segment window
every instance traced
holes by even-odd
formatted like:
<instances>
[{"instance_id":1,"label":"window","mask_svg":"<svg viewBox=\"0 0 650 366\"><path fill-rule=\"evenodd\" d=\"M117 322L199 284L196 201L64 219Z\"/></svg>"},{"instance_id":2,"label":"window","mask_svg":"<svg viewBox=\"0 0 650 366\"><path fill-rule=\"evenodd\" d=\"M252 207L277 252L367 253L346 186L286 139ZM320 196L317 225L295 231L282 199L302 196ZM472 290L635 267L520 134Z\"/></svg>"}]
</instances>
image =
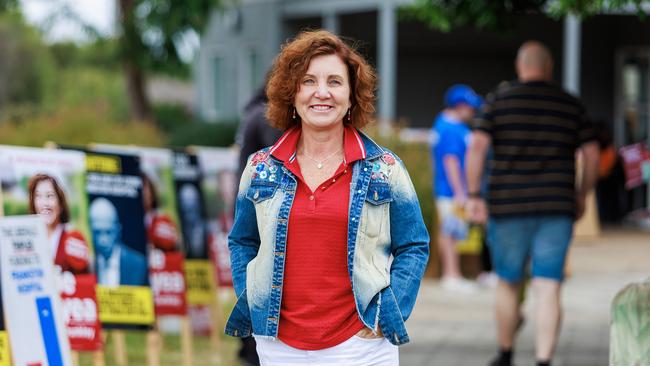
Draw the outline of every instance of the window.
<instances>
[{"instance_id":1,"label":"window","mask_svg":"<svg viewBox=\"0 0 650 366\"><path fill-rule=\"evenodd\" d=\"M650 138L649 130L650 120L650 105L648 97L649 91L650 58L646 55L637 54L635 55L626 55L623 60L623 64L620 73L622 85L623 117L625 131L624 144L646 141Z\"/></svg>"},{"instance_id":2,"label":"window","mask_svg":"<svg viewBox=\"0 0 650 366\"><path fill-rule=\"evenodd\" d=\"M224 74L223 57L215 57L213 60L213 86L214 96L213 94L214 109L216 112L218 114L222 112L224 108L224 93L225 81Z\"/></svg>"},{"instance_id":3,"label":"window","mask_svg":"<svg viewBox=\"0 0 650 366\"><path fill-rule=\"evenodd\" d=\"M263 82L262 77L262 73L260 69L259 55L255 50L251 50L249 54L249 65L250 79L251 85L250 83L251 90L255 90L262 85Z\"/></svg>"}]
</instances>

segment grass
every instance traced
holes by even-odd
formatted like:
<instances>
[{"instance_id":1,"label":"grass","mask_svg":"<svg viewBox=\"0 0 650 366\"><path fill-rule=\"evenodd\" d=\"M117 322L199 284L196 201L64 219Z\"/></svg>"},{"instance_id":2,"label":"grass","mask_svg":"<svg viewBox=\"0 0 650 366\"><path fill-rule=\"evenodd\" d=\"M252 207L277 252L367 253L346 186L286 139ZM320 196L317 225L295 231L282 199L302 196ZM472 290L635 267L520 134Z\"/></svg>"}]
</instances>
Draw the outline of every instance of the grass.
<instances>
[{"instance_id":1,"label":"grass","mask_svg":"<svg viewBox=\"0 0 650 366\"><path fill-rule=\"evenodd\" d=\"M223 335L221 338L221 346L219 350L215 349L211 342L209 337L203 336L195 336L193 339L193 366L221 365L226 366L233 366L240 365L236 355L240 343L237 339ZM147 365L146 350L146 331L125 331L125 335L127 347L128 365ZM171 365L181 365L182 359L180 339L180 335L173 335L165 334L163 337L163 345L160 357L160 366ZM108 336L105 345L105 365L109 366L118 365L115 356L115 349L110 332L105 330L104 333ZM80 366L93 366L93 354L88 352L79 354Z\"/></svg>"},{"instance_id":2,"label":"grass","mask_svg":"<svg viewBox=\"0 0 650 366\"><path fill-rule=\"evenodd\" d=\"M240 345L239 339L225 335L221 328L216 330L220 333L220 346L218 350L212 343L210 337L195 335L192 340L193 360L192 366L241 366L237 355ZM124 330L127 353L128 365L147 365L147 332L139 330ZM162 350L159 356L161 366L182 365L181 339L179 334L163 334L162 345ZM103 330L103 336L105 340L104 349L105 366L118 366L115 355L115 345L110 330ZM222 309L221 319L225 321L234 303L234 297L230 289L221 289ZM79 354L79 366L93 366L93 354L89 352Z\"/></svg>"}]
</instances>

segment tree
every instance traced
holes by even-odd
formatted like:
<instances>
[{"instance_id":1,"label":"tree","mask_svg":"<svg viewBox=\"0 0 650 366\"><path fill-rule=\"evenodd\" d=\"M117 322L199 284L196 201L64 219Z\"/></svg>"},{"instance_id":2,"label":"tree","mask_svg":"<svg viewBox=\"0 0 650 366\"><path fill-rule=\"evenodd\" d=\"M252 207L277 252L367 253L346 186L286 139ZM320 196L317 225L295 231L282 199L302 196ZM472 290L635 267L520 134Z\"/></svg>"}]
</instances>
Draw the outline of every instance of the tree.
<instances>
[{"instance_id":1,"label":"tree","mask_svg":"<svg viewBox=\"0 0 650 366\"><path fill-rule=\"evenodd\" d=\"M454 28L464 26L473 26L480 29L503 29L512 26L513 15L532 13L545 13L552 17L558 18L571 14L586 17L605 11L619 10L628 7L634 7L641 18L645 16L641 6L648 0L508 0L502 1L480 0L416 0L415 4L405 9L404 13L405 17L422 21L432 28L447 32Z\"/></svg>"},{"instance_id":2,"label":"tree","mask_svg":"<svg viewBox=\"0 0 650 366\"><path fill-rule=\"evenodd\" d=\"M126 80L127 93L130 103L131 118L137 121L150 122L154 120L150 102L145 91L147 74L157 72L184 76L189 74L189 60L181 51L193 40L197 43L207 24L212 9L219 5L220 0L114 0L118 14L117 59L123 70ZM56 11L49 16L49 20L43 25L46 29L59 21L71 22L81 27L92 41L111 43L79 14L67 0L57 0ZM0 2L11 2L15 4L18 0L0 0Z\"/></svg>"},{"instance_id":3,"label":"tree","mask_svg":"<svg viewBox=\"0 0 650 366\"><path fill-rule=\"evenodd\" d=\"M6 117L7 109L10 105L18 109L22 106L38 104L43 102L46 98L48 89L52 84L53 76L55 71L54 65L46 47L42 42L38 30L26 24L21 14L10 10L5 12L0 12L0 63L0 110Z\"/></svg>"},{"instance_id":4,"label":"tree","mask_svg":"<svg viewBox=\"0 0 650 366\"><path fill-rule=\"evenodd\" d=\"M219 0L117 0L121 30L119 37L120 52L119 54L127 81L127 87L131 108L132 117L137 120L144 121L154 121L150 103L145 92L145 83L147 71L178 73L188 69L187 60L183 60L180 50L189 39L193 38L197 39L206 27L212 9L219 4Z\"/></svg>"},{"instance_id":5,"label":"tree","mask_svg":"<svg viewBox=\"0 0 650 366\"><path fill-rule=\"evenodd\" d=\"M9 10L13 10L17 8L18 4L18 0L0 0L0 13L5 12Z\"/></svg>"}]
</instances>

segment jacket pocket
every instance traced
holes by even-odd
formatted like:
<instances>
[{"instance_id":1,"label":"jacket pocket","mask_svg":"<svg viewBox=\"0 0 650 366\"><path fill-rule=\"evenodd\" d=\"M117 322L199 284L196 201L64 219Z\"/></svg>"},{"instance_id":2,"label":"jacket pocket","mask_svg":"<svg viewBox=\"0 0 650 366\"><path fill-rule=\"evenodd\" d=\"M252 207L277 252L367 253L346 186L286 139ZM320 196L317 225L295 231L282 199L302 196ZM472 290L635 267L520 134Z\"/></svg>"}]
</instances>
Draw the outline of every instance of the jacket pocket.
<instances>
[{"instance_id":1,"label":"jacket pocket","mask_svg":"<svg viewBox=\"0 0 650 366\"><path fill-rule=\"evenodd\" d=\"M365 223L363 227L365 234L370 238L375 238L380 235L388 220L389 210L389 203L393 200L390 186L388 183L380 182L371 182L368 187L368 190L366 196L366 203L364 209L365 214L363 218Z\"/></svg>"},{"instance_id":2,"label":"jacket pocket","mask_svg":"<svg viewBox=\"0 0 650 366\"><path fill-rule=\"evenodd\" d=\"M247 292L245 288L238 297L234 307L230 315L226 324L225 333L235 337L246 337L252 335L252 328L250 311L247 299Z\"/></svg>"},{"instance_id":3,"label":"jacket pocket","mask_svg":"<svg viewBox=\"0 0 650 366\"><path fill-rule=\"evenodd\" d=\"M374 205L380 205L392 201L392 195L389 183L379 182L370 182L366 198L366 201Z\"/></svg>"},{"instance_id":4,"label":"jacket pocket","mask_svg":"<svg viewBox=\"0 0 650 366\"><path fill-rule=\"evenodd\" d=\"M278 185L274 183L259 181L253 181L248 189L246 193L246 198L256 204L263 202L273 197L278 187Z\"/></svg>"}]
</instances>

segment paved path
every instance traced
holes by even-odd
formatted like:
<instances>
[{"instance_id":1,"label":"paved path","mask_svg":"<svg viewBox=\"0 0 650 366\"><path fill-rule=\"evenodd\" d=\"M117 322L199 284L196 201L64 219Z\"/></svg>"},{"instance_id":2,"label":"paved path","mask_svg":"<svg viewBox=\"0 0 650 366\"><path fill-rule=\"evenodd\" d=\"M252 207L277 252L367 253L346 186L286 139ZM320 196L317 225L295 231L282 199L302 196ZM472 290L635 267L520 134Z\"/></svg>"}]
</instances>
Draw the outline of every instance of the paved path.
<instances>
[{"instance_id":1,"label":"paved path","mask_svg":"<svg viewBox=\"0 0 650 366\"><path fill-rule=\"evenodd\" d=\"M600 238L575 240L570 255L572 276L566 281L563 292L564 319L554 366L608 366L609 326L609 311L612 298L626 283L642 280L650 276L650 233L637 233L618 230L604 232ZM493 313L493 290L485 289L474 295L453 294L442 290L435 281L425 280L414 311L407 324L412 342L400 348L401 366L484 366L496 354L495 327ZM530 294L525 306L527 320L518 336L515 360L516 366L534 366L534 327L532 319L535 300Z\"/></svg>"}]
</instances>

